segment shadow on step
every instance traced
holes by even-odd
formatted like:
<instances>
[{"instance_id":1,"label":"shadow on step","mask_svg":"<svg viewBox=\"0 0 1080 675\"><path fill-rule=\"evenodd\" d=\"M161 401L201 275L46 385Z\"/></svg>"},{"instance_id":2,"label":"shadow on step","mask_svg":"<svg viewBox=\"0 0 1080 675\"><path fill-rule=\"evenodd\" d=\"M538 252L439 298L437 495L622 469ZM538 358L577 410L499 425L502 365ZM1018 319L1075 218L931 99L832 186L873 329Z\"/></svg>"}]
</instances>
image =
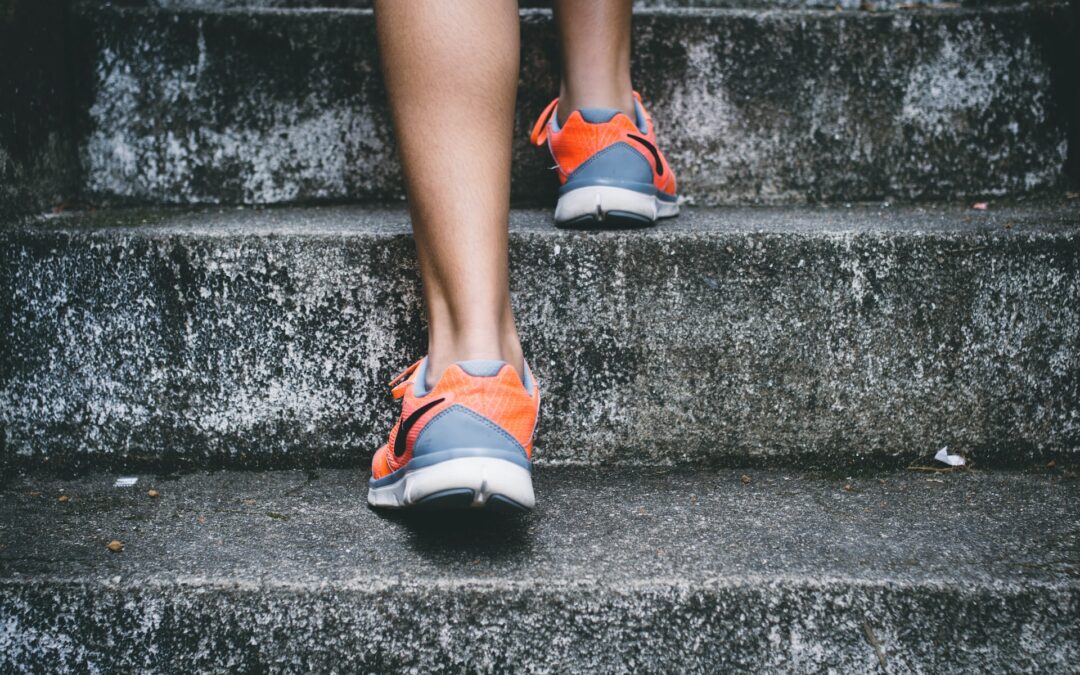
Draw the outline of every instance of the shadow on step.
<instances>
[{"instance_id":1,"label":"shadow on step","mask_svg":"<svg viewBox=\"0 0 1080 675\"><path fill-rule=\"evenodd\" d=\"M408 544L414 551L426 558L439 561L445 560L460 563L464 555L475 561L503 561L528 555L532 542L530 532L533 516L521 514L465 510L435 511L392 511L374 510L383 520L396 526L406 535Z\"/></svg>"}]
</instances>

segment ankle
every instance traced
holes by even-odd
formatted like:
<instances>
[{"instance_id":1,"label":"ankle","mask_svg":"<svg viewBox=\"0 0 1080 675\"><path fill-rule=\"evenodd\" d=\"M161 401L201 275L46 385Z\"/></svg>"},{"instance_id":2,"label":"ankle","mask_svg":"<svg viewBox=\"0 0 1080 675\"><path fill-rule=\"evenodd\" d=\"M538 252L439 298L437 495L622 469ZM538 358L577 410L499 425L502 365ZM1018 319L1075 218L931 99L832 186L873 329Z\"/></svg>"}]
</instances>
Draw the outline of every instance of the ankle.
<instances>
[{"instance_id":1,"label":"ankle","mask_svg":"<svg viewBox=\"0 0 1080 675\"><path fill-rule=\"evenodd\" d=\"M508 362L524 379L524 363L523 352L515 330L512 334L478 339L467 336L457 336L456 339L434 340L429 341L428 362L426 384L429 388L434 387L447 367L454 363L471 360L496 360Z\"/></svg>"}]
</instances>

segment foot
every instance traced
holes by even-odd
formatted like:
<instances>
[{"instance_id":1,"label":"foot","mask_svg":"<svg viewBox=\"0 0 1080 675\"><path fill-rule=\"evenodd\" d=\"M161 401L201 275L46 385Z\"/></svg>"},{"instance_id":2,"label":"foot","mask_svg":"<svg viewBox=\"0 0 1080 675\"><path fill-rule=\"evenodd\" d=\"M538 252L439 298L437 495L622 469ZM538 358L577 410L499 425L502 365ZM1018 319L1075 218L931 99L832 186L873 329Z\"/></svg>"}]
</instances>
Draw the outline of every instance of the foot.
<instances>
[{"instance_id":1,"label":"foot","mask_svg":"<svg viewBox=\"0 0 1080 675\"><path fill-rule=\"evenodd\" d=\"M537 146L547 144L555 161L561 186L555 216L557 226L587 228L616 228L654 225L658 219L677 215L679 211L674 175L658 148L651 119L641 104L639 95L635 92L635 120L614 108L584 108L571 112L563 125L559 126L557 112L559 98L552 101L541 115L532 131L531 140Z\"/></svg>"},{"instance_id":2,"label":"foot","mask_svg":"<svg viewBox=\"0 0 1080 675\"><path fill-rule=\"evenodd\" d=\"M402 399L402 415L389 434L389 440L374 455L368 498L371 506L395 508L417 507L442 509L475 508L524 511L533 508L535 500L531 479L532 439L537 419L540 399L538 387L526 364L524 381L510 364L500 361L464 361L449 365L433 388L425 387L427 358L418 361L391 382L395 398Z\"/></svg>"}]
</instances>

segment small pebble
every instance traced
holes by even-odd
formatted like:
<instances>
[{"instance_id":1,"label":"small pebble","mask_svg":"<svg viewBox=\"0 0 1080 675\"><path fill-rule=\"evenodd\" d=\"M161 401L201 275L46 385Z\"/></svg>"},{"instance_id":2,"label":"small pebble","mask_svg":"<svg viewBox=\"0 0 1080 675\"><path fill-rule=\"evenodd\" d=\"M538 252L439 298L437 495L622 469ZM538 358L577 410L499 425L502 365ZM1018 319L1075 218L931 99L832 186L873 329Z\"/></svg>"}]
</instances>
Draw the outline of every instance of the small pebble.
<instances>
[{"instance_id":1,"label":"small pebble","mask_svg":"<svg viewBox=\"0 0 1080 675\"><path fill-rule=\"evenodd\" d=\"M152 498L156 498L159 497L160 493L156 490L155 489L152 489L148 490L147 495Z\"/></svg>"},{"instance_id":2,"label":"small pebble","mask_svg":"<svg viewBox=\"0 0 1080 675\"><path fill-rule=\"evenodd\" d=\"M61 503L67 503L69 500L69 496L65 495L62 495L58 497L58 501Z\"/></svg>"},{"instance_id":3,"label":"small pebble","mask_svg":"<svg viewBox=\"0 0 1080 675\"><path fill-rule=\"evenodd\" d=\"M119 552L123 550L124 546L119 540L112 540L107 546L108 549L113 552Z\"/></svg>"}]
</instances>

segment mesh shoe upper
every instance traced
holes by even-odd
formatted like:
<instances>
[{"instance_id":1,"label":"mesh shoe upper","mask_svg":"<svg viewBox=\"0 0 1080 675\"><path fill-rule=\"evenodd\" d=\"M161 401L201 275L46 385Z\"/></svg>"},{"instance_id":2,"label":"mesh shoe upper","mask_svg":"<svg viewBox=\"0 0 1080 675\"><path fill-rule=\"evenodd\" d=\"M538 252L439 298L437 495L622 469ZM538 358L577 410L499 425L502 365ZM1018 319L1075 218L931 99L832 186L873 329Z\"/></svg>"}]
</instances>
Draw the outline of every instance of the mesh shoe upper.
<instances>
[{"instance_id":1,"label":"mesh shoe upper","mask_svg":"<svg viewBox=\"0 0 1080 675\"><path fill-rule=\"evenodd\" d=\"M456 445L474 445L479 443L509 452L519 451L526 461L531 458L532 442L539 410L539 391L531 372L525 371L530 385L525 386L515 369L507 363L488 362L494 366L483 372L469 365L482 362L466 362L449 366L434 387L427 391L422 387L426 369L423 358L391 382L395 398L402 400L402 413L392 429L387 443L378 450L373 460L372 477L377 480L407 465L417 453L429 453L452 448Z\"/></svg>"},{"instance_id":2,"label":"mesh shoe upper","mask_svg":"<svg viewBox=\"0 0 1080 675\"><path fill-rule=\"evenodd\" d=\"M584 111L578 110L572 111L562 126L558 124L556 113L559 99L553 100L543 111L533 128L530 138L532 143L538 146L547 145L555 161L561 186L574 180L578 172L588 170L589 163L601 153L624 148L631 150L646 161L651 171L652 184L658 190L672 196L676 194L677 186L675 177L665 158L658 148L651 118L641 103L639 94L634 91L637 120L632 120L620 111L614 111L610 118L600 120ZM617 160L609 166L616 167L626 163Z\"/></svg>"}]
</instances>

